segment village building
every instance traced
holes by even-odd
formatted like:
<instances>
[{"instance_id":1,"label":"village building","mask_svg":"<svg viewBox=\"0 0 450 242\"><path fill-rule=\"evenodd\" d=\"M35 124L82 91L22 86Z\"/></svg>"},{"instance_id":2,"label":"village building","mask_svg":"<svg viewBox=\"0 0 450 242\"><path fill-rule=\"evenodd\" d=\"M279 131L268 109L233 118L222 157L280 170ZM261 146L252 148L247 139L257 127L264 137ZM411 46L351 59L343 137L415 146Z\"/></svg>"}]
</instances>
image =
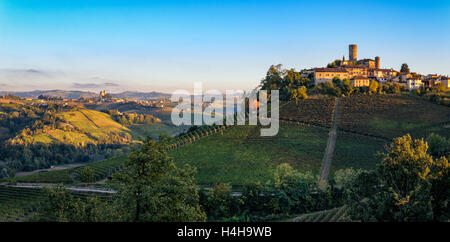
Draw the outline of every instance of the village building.
<instances>
[{"instance_id":1,"label":"village building","mask_svg":"<svg viewBox=\"0 0 450 242\"><path fill-rule=\"evenodd\" d=\"M360 76L355 76L350 79L350 81L351 85L355 87L365 87L370 85L370 79L368 77Z\"/></svg>"},{"instance_id":2,"label":"village building","mask_svg":"<svg viewBox=\"0 0 450 242\"><path fill-rule=\"evenodd\" d=\"M423 85L423 83L421 79L417 79L411 78L406 80L406 85L408 89L409 90L413 90L421 88Z\"/></svg>"},{"instance_id":3,"label":"village building","mask_svg":"<svg viewBox=\"0 0 450 242\"><path fill-rule=\"evenodd\" d=\"M441 77L441 82L444 86L446 88L450 88L450 81L449 77L443 77L442 79Z\"/></svg>"},{"instance_id":4,"label":"village building","mask_svg":"<svg viewBox=\"0 0 450 242\"><path fill-rule=\"evenodd\" d=\"M344 79L348 79L350 78L349 74L347 70L343 68L315 68L313 69L314 73L314 79L315 85L317 85L321 83L324 83L328 81L332 81L334 77L337 77L342 80Z\"/></svg>"}]
</instances>

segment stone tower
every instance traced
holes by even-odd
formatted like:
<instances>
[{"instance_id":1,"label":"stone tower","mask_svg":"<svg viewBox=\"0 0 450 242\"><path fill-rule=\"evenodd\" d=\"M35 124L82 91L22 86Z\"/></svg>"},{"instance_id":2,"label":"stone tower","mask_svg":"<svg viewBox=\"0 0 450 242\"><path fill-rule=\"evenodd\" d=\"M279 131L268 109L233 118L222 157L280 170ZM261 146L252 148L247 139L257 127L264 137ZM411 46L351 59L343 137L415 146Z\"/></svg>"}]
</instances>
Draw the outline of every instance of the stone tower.
<instances>
[{"instance_id":1,"label":"stone tower","mask_svg":"<svg viewBox=\"0 0 450 242\"><path fill-rule=\"evenodd\" d=\"M380 69L380 58L381 57L377 56L375 58L375 67L376 69Z\"/></svg>"},{"instance_id":2,"label":"stone tower","mask_svg":"<svg viewBox=\"0 0 450 242\"><path fill-rule=\"evenodd\" d=\"M349 60L352 61L356 61L357 59L357 45L353 44L351 45L349 45Z\"/></svg>"}]
</instances>

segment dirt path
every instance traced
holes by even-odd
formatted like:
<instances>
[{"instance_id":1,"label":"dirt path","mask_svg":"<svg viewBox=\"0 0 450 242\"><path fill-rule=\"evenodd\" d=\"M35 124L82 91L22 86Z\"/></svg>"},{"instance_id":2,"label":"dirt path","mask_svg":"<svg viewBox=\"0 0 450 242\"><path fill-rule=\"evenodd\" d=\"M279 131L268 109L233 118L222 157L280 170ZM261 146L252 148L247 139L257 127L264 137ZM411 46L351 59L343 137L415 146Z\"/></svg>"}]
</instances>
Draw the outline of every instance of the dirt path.
<instances>
[{"instance_id":1,"label":"dirt path","mask_svg":"<svg viewBox=\"0 0 450 242\"><path fill-rule=\"evenodd\" d=\"M116 191L112 189L96 187L82 187L68 186L67 189L76 192L86 192L95 193L112 194L116 193ZM12 185L13 184L7 185L4 186L11 187L21 188L28 189L42 189L45 187L52 187L58 185L56 184L48 183L44 184L40 183L19 183Z\"/></svg>"},{"instance_id":2,"label":"dirt path","mask_svg":"<svg viewBox=\"0 0 450 242\"><path fill-rule=\"evenodd\" d=\"M320 179L327 181L330 167L331 165L331 161L334 151L336 139L336 134L338 117L340 102L340 101L339 97L336 101L335 109L333 115L333 120L332 127L329 133L329 136L327 145L323 159L320 174Z\"/></svg>"}]
</instances>

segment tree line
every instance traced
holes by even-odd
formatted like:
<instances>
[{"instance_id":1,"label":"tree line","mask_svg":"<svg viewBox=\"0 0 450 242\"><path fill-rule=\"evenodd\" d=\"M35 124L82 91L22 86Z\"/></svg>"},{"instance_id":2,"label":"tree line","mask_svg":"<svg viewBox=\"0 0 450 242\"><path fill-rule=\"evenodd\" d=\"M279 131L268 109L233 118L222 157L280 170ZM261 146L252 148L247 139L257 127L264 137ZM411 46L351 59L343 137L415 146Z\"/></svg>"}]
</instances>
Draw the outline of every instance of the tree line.
<instances>
[{"instance_id":1,"label":"tree line","mask_svg":"<svg viewBox=\"0 0 450 242\"><path fill-rule=\"evenodd\" d=\"M122 113L117 110L102 110L102 112L109 114L113 120L123 125L142 124L147 124L160 123L161 121L160 119L148 114L128 113Z\"/></svg>"}]
</instances>

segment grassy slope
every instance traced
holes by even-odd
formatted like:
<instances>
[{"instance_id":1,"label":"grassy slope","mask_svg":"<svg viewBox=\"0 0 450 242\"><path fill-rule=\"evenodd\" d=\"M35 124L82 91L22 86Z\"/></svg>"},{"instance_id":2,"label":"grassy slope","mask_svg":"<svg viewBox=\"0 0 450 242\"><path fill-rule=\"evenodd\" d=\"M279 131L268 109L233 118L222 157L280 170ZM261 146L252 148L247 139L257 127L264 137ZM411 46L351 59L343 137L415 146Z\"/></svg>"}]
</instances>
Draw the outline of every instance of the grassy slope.
<instances>
[{"instance_id":1,"label":"grassy slope","mask_svg":"<svg viewBox=\"0 0 450 242\"><path fill-rule=\"evenodd\" d=\"M320 168L322 156L325 149L327 137L327 131L321 128L293 125L286 123L281 123L278 135L273 137L259 137L259 128L254 126L238 126L229 130L222 135L216 135L207 137L195 142L171 151L169 155L173 157L178 165L187 164L195 166L198 170L197 179L200 184L212 184L220 182L230 183L234 185L241 185L259 181L264 182L271 178L275 167L281 163L289 163L297 169L304 171L310 171L317 173Z\"/></svg>"},{"instance_id":2,"label":"grassy slope","mask_svg":"<svg viewBox=\"0 0 450 242\"><path fill-rule=\"evenodd\" d=\"M79 110L64 112L57 115L64 120L65 124L76 128L76 131L73 131L61 129L54 129L48 130L43 133L35 134L31 136L27 136L26 139L30 139L30 142L35 143L47 143L58 142L77 145L91 143L95 143L101 140L108 142L111 134L113 133L120 136L121 141L127 142L126 137L130 131L128 128L112 120L108 114L88 109L79 109Z\"/></svg>"}]
</instances>

